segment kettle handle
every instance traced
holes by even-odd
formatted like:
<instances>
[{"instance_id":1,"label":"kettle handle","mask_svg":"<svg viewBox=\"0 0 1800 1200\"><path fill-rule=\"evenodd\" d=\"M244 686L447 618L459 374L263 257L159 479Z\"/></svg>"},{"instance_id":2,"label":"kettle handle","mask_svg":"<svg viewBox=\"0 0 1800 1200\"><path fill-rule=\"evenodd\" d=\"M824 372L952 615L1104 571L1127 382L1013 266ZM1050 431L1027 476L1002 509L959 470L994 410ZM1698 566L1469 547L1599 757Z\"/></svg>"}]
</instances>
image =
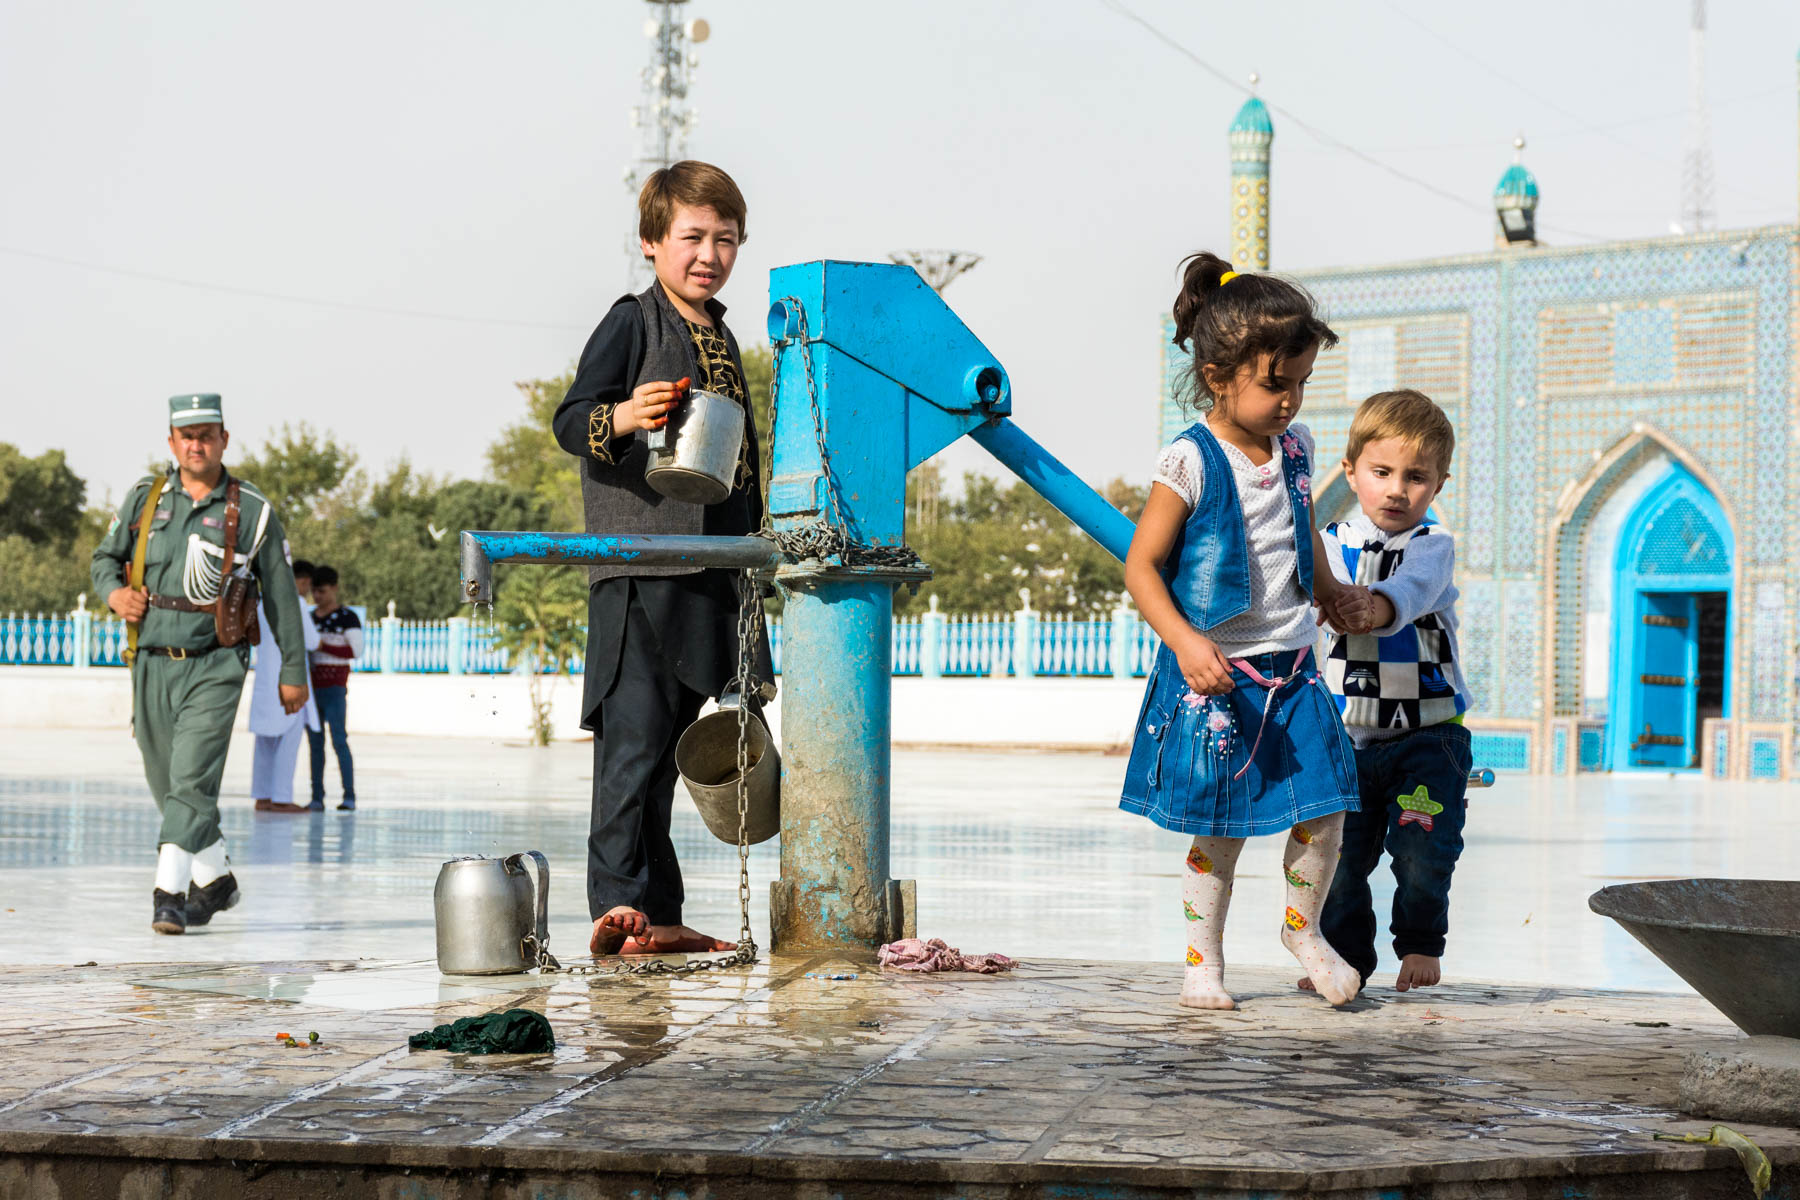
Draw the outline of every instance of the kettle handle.
<instances>
[{"instance_id":1,"label":"kettle handle","mask_svg":"<svg viewBox=\"0 0 1800 1200\"><path fill-rule=\"evenodd\" d=\"M528 873L532 886L534 902L534 935L538 945L546 953L549 939L547 910L549 879L549 870L546 857L540 852L533 850L510 856L508 863L517 865L523 873L524 859L532 859L534 870Z\"/></svg>"}]
</instances>

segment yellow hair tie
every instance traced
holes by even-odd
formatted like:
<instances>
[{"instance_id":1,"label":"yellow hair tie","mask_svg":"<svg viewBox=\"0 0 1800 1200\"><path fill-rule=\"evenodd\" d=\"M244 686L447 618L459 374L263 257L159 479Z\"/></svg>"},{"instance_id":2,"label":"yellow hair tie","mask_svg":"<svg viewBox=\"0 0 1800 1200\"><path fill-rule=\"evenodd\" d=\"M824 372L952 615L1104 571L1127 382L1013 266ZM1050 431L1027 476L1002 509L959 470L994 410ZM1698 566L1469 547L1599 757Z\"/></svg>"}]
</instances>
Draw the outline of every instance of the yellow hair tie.
<instances>
[{"instance_id":1,"label":"yellow hair tie","mask_svg":"<svg viewBox=\"0 0 1800 1200\"><path fill-rule=\"evenodd\" d=\"M1223 286L1235 278L1239 277L1239 273L1235 271L1227 271L1221 275L1219 282L1219 286Z\"/></svg>"}]
</instances>

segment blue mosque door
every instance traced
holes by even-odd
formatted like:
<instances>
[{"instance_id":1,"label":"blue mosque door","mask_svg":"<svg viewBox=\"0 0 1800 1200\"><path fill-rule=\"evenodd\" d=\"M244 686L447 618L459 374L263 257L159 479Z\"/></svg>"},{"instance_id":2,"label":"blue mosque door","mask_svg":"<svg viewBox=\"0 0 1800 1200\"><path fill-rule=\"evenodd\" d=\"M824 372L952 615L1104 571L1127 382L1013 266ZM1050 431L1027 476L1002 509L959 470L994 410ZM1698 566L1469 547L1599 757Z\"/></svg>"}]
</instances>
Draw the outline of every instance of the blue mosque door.
<instances>
[{"instance_id":1,"label":"blue mosque door","mask_svg":"<svg viewBox=\"0 0 1800 1200\"><path fill-rule=\"evenodd\" d=\"M1676 466L1645 494L1621 528L1616 571L1614 661L1608 736L1611 769L1689 770L1699 767L1702 720L1729 715L1729 597L1732 578L1732 533L1715 498L1687 471Z\"/></svg>"},{"instance_id":2,"label":"blue mosque door","mask_svg":"<svg viewBox=\"0 0 1800 1200\"><path fill-rule=\"evenodd\" d=\"M1636 592L1635 658L1639 671L1634 690L1635 710L1630 727L1630 766L1686 769L1697 745L1697 606L1695 593Z\"/></svg>"}]
</instances>

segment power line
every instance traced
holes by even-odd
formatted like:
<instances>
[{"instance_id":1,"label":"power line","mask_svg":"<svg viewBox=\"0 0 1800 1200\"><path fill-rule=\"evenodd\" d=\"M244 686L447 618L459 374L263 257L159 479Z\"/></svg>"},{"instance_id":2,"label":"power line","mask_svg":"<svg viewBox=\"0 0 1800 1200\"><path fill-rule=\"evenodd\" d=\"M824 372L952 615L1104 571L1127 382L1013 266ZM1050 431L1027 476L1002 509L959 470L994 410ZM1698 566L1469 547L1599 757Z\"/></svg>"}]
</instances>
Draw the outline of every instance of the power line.
<instances>
[{"instance_id":1,"label":"power line","mask_svg":"<svg viewBox=\"0 0 1800 1200\"><path fill-rule=\"evenodd\" d=\"M1652 152L1622 138L1613 135L1607 127L1590 123L1584 115L1564 106L1459 45L1389 0L1387 7L1395 14L1433 39L1549 109L1578 122L1582 131L1596 133L1617 145L1642 156L1660 162L1660 158Z\"/></svg>"},{"instance_id":2,"label":"power line","mask_svg":"<svg viewBox=\"0 0 1800 1200\"><path fill-rule=\"evenodd\" d=\"M1443 45L1546 108L1578 122L1577 132L1595 134L1660 166L1666 164L1666 157L1612 133L1614 129L1675 116L1687 116L1692 122L1696 112L1726 105L1707 105L1699 95L1685 108L1668 114L1603 124L1592 122L1579 112L1566 107L1542 92L1461 46L1389 0L1387 7L1395 14ZM1705 191L1712 191L1711 153L1709 145L1704 152L1705 164L1699 171L1706 177ZM1786 88L1773 88L1730 103L1739 104L1784 92ZM1734 188L1733 195L1766 203L1769 198ZM1690 85L1698 87L1699 63L1690 62ZM1533 131L1532 142L1539 143L1547 139ZM1701 130L1699 135L1704 142L1710 136ZM1696 18L1704 23L1702 11ZM1704 207L1711 209L1710 199Z\"/></svg>"},{"instance_id":3,"label":"power line","mask_svg":"<svg viewBox=\"0 0 1800 1200\"><path fill-rule=\"evenodd\" d=\"M1264 100L1270 109L1316 140L1350 155L1391 176L1465 209L1492 216L1491 210L1467 197L1397 168L1350 144L1313 126L1285 107ZM1181 43L1117 0L1100 0L1105 7L1138 25L1158 40L1227 86L1247 95L1253 94L1247 86L1205 60ZM1598 242L1612 239L1553 225L1539 220L1538 227L1573 237Z\"/></svg>"},{"instance_id":4,"label":"power line","mask_svg":"<svg viewBox=\"0 0 1800 1200\"><path fill-rule=\"evenodd\" d=\"M0 245L0 254L30 259L111 275L210 292L345 311L467 324L491 325L564 331L585 329L589 327L574 324L473 316L363 304L326 298L303 296L187 279L150 272L89 262L47 253Z\"/></svg>"},{"instance_id":5,"label":"power line","mask_svg":"<svg viewBox=\"0 0 1800 1200\"><path fill-rule=\"evenodd\" d=\"M1586 124L1576 127L1545 132L1533 127L1530 138L1534 146L1577 138L1606 131L1684 118L1689 110L1685 108L1636 116L1602 124ZM1484 149L1493 150L1494 143L1491 138L1449 143L1399 145L1366 147L1370 153L1389 153L1400 154ZM1791 94L1792 87L1782 86L1769 88L1730 100L1709 103L1709 109L1715 110L1758 103L1773 96Z\"/></svg>"}]
</instances>

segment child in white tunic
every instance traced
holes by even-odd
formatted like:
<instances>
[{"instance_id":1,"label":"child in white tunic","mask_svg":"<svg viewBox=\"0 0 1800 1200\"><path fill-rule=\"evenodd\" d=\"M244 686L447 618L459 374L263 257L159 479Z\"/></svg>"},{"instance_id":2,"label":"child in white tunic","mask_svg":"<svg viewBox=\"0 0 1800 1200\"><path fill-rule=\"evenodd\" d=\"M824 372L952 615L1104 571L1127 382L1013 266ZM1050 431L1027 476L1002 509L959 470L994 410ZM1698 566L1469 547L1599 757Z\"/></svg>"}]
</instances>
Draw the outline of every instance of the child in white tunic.
<instances>
[{"instance_id":1,"label":"child in white tunic","mask_svg":"<svg viewBox=\"0 0 1800 1200\"><path fill-rule=\"evenodd\" d=\"M299 747L307 729L320 729L316 706L310 691L303 709L290 715L283 711L276 688L283 659L258 602L261 636L257 647L248 727L255 737L251 789L255 810L289 813L305 812L305 807L293 803L293 783ZM321 639L310 610L312 564L304 560L294 560L293 569L299 596L304 602L300 606L304 644L308 655L317 650Z\"/></svg>"}]
</instances>

